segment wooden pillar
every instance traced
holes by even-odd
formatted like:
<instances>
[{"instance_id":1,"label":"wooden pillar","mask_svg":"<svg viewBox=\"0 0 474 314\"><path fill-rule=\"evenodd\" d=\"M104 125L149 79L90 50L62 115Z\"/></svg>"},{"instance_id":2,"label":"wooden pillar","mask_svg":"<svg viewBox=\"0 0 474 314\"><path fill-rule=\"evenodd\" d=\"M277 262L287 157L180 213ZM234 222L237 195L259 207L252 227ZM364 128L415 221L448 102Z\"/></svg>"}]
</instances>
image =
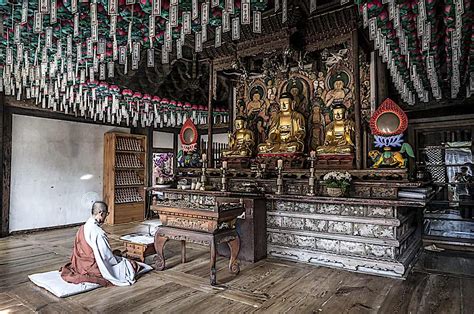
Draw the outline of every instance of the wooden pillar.
<instances>
[{"instance_id":1,"label":"wooden pillar","mask_svg":"<svg viewBox=\"0 0 474 314\"><path fill-rule=\"evenodd\" d=\"M213 80L214 82L213 74L214 76L213 69L213 62L211 59L209 62L209 80L208 103L208 135L207 154L208 168L214 167L213 162L213 152L212 148L213 138L213 110L212 106L213 92Z\"/></svg>"},{"instance_id":2,"label":"wooden pillar","mask_svg":"<svg viewBox=\"0 0 474 314\"><path fill-rule=\"evenodd\" d=\"M173 169L175 176L178 172L177 171L177 164L178 166L177 159L179 150L178 143L178 139L179 133L175 132L173 135L173 152L174 156L173 161Z\"/></svg>"},{"instance_id":3,"label":"wooden pillar","mask_svg":"<svg viewBox=\"0 0 474 314\"><path fill-rule=\"evenodd\" d=\"M376 80L376 102L377 108L388 96L388 80L386 66L383 62L381 57L376 52L375 54Z\"/></svg>"},{"instance_id":4,"label":"wooden pillar","mask_svg":"<svg viewBox=\"0 0 474 314\"><path fill-rule=\"evenodd\" d=\"M236 99L234 99L234 90L235 84L233 80L231 80L229 84L230 84L230 91L228 100L229 116L229 124L228 131L233 132L234 130L234 125L233 121L235 120L234 117L234 111L236 108L234 104L236 104Z\"/></svg>"},{"instance_id":5,"label":"wooden pillar","mask_svg":"<svg viewBox=\"0 0 474 314\"><path fill-rule=\"evenodd\" d=\"M6 237L9 233L9 222L10 200L11 172L12 123L12 116L10 111L5 107L5 96L1 92L0 97L0 174L1 181L0 186L1 187L0 200L1 207L0 214L1 224L0 233L0 237Z\"/></svg>"},{"instance_id":6,"label":"wooden pillar","mask_svg":"<svg viewBox=\"0 0 474 314\"><path fill-rule=\"evenodd\" d=\"M138 128L131 128L131 133L134 134L146 135L147 137L147 144L146 142L147 148L147 165L146 165L148 170L147 177L147 182L144 183L148 186L150 186L154 185L152 173L153 169L153 129L152 127L146 128L136 127Z\"/></svg>"},{"instance_id":7,"label":"wooden pillar","mask_svg":"<svg viewBox=\"0 0 474 314\"><path fill-rule=\"evenodd\" d=\"M356 28L352 32L352 49L353 63L354 69L353 73L354 77L354 101L355 123L355 149L356 169L362 169L362 143L361 136L362 132L361 121L360 90L359 57L359 51L358 32Z\"/></svg>"},{"instance_id":8,"label":"wooden pillar","mask_svg":"<svg viewBox=\"0 0 474 314\"><path fill-rule=\"evenodd\" d=\"M368 129L366 125L366 123L365 122L362 126L363 131L362 136L362 168L366 169L369 167L368 162L367 155L368 157L369 145L370 145L369 140L370 140L369 135Z\"/></svg>"}]
</instances>

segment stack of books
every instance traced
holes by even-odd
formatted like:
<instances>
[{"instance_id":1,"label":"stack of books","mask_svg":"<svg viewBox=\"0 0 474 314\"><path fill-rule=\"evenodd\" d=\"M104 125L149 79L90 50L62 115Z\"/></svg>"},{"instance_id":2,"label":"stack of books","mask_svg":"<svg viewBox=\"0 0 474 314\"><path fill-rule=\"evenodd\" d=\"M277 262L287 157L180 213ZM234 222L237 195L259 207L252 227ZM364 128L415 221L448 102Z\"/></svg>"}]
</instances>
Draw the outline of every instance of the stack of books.
<instances>
[{"instance_id":1,"label":"stack of books","mask_svg":"<svg viewBox=\"0 0 474 314\"><path fill-rule=\"evenodd\" d=\"M434 193L433 187L429 186L425 187L421 187L405 188L399 189L398 193L398 197L401 198L418 199L422 199L422 200L430 198Z\"/></svg>"}]
</instances>

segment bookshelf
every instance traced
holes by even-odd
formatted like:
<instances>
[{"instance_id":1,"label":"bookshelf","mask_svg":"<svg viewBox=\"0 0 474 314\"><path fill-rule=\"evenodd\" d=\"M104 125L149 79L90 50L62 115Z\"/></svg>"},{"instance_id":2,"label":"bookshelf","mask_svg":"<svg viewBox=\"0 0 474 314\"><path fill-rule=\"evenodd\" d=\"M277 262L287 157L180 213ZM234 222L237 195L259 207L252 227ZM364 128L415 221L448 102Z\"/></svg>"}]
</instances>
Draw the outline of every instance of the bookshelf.
<instances>
[{"instance_id":1,"label":"bookshelf","mask_svg":"<svg viewBox=\"0 0 474 314\"><path fill-rule=\"evenodd\" d=\"M104 143L104 166L103 187L104 201L108 204L109 212L106 222L111 225L136 221L143 221L145 213L145 185L147 181L147 153L146 136L122 133L109 132L105 134Z\"/></svg>"}]
</instances>

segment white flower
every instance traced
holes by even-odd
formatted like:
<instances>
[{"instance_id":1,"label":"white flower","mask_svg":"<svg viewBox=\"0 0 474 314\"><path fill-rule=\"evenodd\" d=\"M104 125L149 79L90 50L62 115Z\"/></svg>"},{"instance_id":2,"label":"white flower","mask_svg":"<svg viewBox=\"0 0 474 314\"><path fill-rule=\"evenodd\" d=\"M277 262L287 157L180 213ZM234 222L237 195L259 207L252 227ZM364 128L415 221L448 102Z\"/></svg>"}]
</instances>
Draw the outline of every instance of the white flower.
<instances>
[{"instance_id":1,"label":"white flower","mask_svg":"<svg viewBox=\"0 0 474 314\"><path fill-rule=\"evenodd\" d=\"M332 181L345 182L350 182L352 179L351 175L346 170L344 173L335 171L330 171L332 172L329 172L323 176L323 180L327 181L334 180Z\"/></svg>"}]
</instances>

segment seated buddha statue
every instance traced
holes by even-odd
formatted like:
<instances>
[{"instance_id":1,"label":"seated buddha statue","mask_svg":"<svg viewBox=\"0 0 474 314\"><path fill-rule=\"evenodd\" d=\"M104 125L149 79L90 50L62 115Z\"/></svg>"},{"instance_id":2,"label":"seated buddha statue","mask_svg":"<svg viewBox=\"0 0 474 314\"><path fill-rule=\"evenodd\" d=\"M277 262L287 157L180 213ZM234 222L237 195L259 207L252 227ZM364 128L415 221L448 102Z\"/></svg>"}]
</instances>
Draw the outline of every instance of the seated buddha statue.
<instances>
[{"instance_id":1,"label":"seated buddha statue","mask_svg":"<svg viewBox=\"0 0 474 314\"><path fill-rule=\"evenodd\" d=\"M252 131L246 128L246 121L244 117L238 116L234 123L234 131L232 134L228 133L228 149L222 152L223 157L251 157L255 143L254 140L254 136Z\"/></svg>"},{"instance_id":2,"label":"seated buddha statue","mask_svg":"<svg viewBox=\"0 0 474 314\"><path fill-rule=\"evenodd\" d=\"M333 114L333 121L327 125L325 133L324 145L318 147L316 151L318 155L329 154L351 154L354 150L353 136L354 134L354 122L345 118L346 108L342 103L334 106L332 110Z\"/></svg>"},{"instance_id":3,"label":"seated buddha statue","mask_svg":"<svg viewBox=\"0 0 474 314\"><path fill-rule=\"evenodd\" d=\"M294 102L293 96L289 93L283 93L280 97L279 101L280 107L280 111L271 119L267 140L258 146L258 153L283 153L297 153L302 152L304 148L305 126L305 120L302 114L293 110Z\"/></svg>"}]
</instances>

